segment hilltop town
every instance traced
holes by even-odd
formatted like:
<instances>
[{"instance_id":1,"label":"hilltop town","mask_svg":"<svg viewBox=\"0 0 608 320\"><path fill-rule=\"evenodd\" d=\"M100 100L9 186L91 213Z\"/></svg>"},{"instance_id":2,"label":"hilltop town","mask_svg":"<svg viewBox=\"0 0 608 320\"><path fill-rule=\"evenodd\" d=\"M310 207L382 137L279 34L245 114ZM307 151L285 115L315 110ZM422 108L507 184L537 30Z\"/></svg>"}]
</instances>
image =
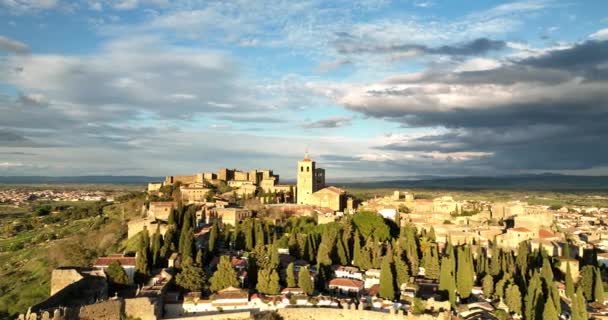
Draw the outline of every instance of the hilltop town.
<instances>
[{"instance_id":1,"label":"hilltop town","mask_svg":"<svg viewBox=\"0 0 608 320\"><path fill-rule=\"evenodd\" d=\"M328 318L371 319L603 319L608 313L608 301L604 295L608 263L608 208L588 206L558 206L534 205L521 201L492 201L476 199L459 199L446 195L434 198L420 197L412 191L398 190L383 196L361 199L344 189L327 184L325 172L308 154L295 165L296 185L283 184L272 170L243 170L222 168L218 171L166 177L164 181L148 183L146 192L116 199L117 204L127 204L119 214L126 231L120 251L93 258L89 266L64 265L52 270L49 297L22 311L18 319L220 319L323 319Z\"/></svg>"}]
</instances>

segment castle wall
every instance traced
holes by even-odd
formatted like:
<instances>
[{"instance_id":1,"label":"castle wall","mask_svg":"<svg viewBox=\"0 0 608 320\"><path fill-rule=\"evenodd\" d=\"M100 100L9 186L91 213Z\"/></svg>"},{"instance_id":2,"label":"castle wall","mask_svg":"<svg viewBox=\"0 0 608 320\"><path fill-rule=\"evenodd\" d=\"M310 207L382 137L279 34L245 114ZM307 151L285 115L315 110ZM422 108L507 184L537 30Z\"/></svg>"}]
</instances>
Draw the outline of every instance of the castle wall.
<instances>
[{"instance_id":1,"label":"castle wall","mask_svg":"<svg viewBox=\"0 0 608 320\"><path fill-rule=\"evenodd\" d=\"M131 316L133 318L138 318L142 320L156 320L160 318L159 306L156 305L152 299L145 297L140 297L138 298L124 299L125 305L124 311L127 316Z\"/></svg>"},{"instance_id":2,"label":"castle wall","mask_svg":"<svg viewBox=\"0 0 608 320\"><path fill-rule=\"evenodd\" d=\"M123 304L121 300L110 300L106 301L81 307L79 311L78 316L80 320L112 320L121 319L121 315L123 314Z\"/></svg>"}]
</instances>

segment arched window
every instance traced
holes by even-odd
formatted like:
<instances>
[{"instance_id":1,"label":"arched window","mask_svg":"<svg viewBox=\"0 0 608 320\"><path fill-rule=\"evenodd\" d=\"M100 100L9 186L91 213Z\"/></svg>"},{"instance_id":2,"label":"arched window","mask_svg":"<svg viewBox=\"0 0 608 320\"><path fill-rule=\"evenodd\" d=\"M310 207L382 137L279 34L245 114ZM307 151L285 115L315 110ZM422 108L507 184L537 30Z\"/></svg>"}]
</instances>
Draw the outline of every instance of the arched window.
<instances>
[{"instance_id":1,"label":"arched window","mask_svg":"<svg viewBox=\"0 0 608 320\"><path fill-rule=\"evenodd\" d=\"M307 167L307 170L305 171L309 172L310 171L310 167Z\"/></svg>"},{"instance_id":2,"label":"arched window","mask_svg":"<svg viewBox=\"0 0 608 320\"><path fill-rule=\"evenodd\" d=\"M301 166L301 172L303 172L303 166Z\"/></svg>"}]
</instances>

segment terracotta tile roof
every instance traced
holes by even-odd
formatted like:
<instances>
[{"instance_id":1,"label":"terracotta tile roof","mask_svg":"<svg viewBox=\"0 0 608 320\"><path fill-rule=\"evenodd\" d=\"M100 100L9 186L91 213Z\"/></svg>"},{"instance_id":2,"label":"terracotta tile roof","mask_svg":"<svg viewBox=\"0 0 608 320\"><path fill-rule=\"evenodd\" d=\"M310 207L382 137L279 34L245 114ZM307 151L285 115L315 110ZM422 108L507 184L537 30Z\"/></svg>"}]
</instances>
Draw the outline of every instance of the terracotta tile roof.
<instances>
[{"instance_id":1,"label":"terracotta tile roof","mask_svg":"<svg viewBox=\"0 0 608 320\"><path fill-rule=\"evenodd\" d=\"M524 227L516 227L518 228L513 228L510 230L517 232L531 232L530 230Z\"/></svg>"},{"instance_id":2,"label":"terracotta tile roof","mask_svg":"<svg viewBox=\"0 0 608 320\"><path fill-rule=\"evenodd\" d=\"M339 278L335 278L331 280L330 279L329 285L331 286L350 287L355 288L359 288L363 287L363 281L357 280L358 279Z\"/></svg>"},{"instance_id":3,"label":"terracotta tile roof","mask_svg":"<svg viewBox=\"0 0 608 320\"><path fill-rule=\"evenodd\" d=\"M556 235L550 231L545 229L540 229L539 232L539 237L542 238L552 238L556 237Z\"/></svg>"},{"instance_id":4,"label":"terracotta tile roof","mask_svg":"<svg viewBox=\"0 0 608 320\"><path fill-rule=\"evenodd\" d=\"M107 266L114 261L115 261L119 262L121 266L135 266L136 262L136 258L134 257L113 256L109 256L107 257L101 257L97 258L94 264L94 266Z\"/></svg>"}]
</instances>

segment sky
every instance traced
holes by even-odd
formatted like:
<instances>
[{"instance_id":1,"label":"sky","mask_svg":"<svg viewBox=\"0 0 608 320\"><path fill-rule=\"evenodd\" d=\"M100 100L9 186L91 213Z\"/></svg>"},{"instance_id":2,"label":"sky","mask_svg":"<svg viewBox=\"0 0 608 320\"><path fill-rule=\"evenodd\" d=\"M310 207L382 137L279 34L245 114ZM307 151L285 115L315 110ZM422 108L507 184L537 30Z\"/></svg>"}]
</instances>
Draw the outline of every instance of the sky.
<instances>
[{"instance_id":1,"label":"sky","mask_svg":"<svg viewBox=\"0 0 608 320\"><path fill-rule=\"evenodd\" d=\"M289 179L296 176L296 162L307 151L327 173L328 180L343 178L395 178L429 176L488 176L550 172L567 174L608 175L608 3L604 0L566 1L538 0L516 1L363 0L241 1L147 0L0 0L0 175L143 175L158 176L218 170L222 167L249 169L269 168Z\"/></svg>"}]
</instances>

